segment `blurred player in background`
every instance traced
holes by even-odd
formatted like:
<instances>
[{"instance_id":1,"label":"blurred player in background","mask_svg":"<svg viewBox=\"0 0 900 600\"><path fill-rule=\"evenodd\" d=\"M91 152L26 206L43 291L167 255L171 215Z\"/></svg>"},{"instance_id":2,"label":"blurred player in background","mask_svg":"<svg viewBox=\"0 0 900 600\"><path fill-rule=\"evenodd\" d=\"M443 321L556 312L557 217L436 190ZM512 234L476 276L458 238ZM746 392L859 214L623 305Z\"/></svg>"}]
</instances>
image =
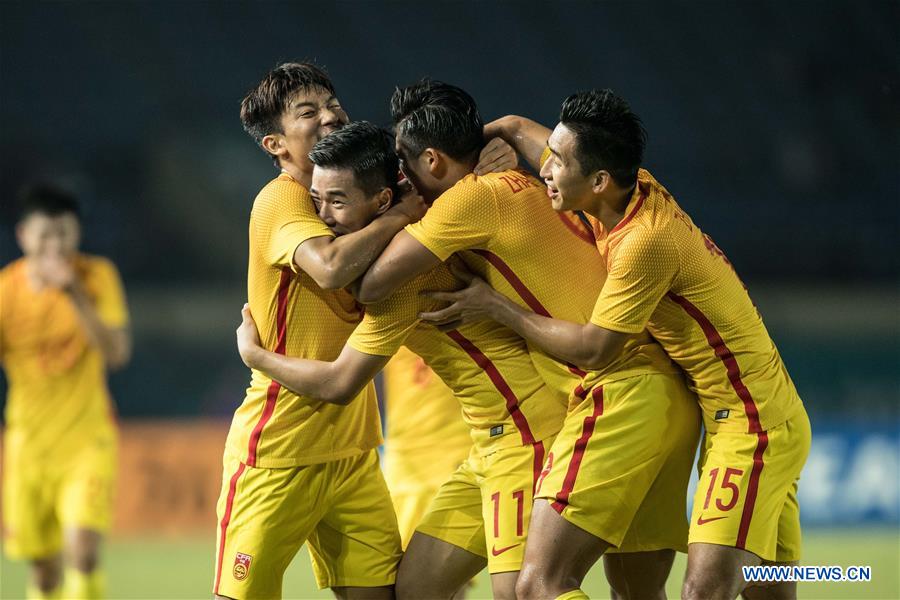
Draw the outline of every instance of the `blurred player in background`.
<instances>
[{"instance_id":1,"label":"blurred player in background","mask_svg":"<svg viewBox=\"0 0 900 600\"><path fill-rule=\"evenodd\" d=\"M386 419L383 469L397 516L402 545L405 551L412 535L441 486L468 456L472 443L468 427L461 416L460 405L453 393L420 357L403 346L384 368L384 380Z\"/></svg>"},{"instance_id":2,"label":"blurred player in background","mask_svg":"<svg viewBox=\"0 0 900 600\"><path fill-rule=\"evenodd\" d=\"M526 119L511 116L493 123L488 130L509 140L533 165L539 165L555 210L582 210L588 214L609 273L589 323L570 323L521 309L474 278L449 310L451 318L466 321L487 316L507 325L559 358L599 367L617 358L629 335L647 328L688 375L698 396L706 431L700 462L701 472L691 517L687 572L682 593L685 598L796 597L796 583L783 582L766 588L745 586L740 566L764 563L791 563L800 559L800 526L796 483L810 447L810 426L803 404L748 292L723 252L705 235L652 175L641 167L646 135L639 119L624 101L607 89L571 95L562 105L559 123L553 131ZM553 495L542 493L534 515L543 522L529 541L527 561L531 576L521 590L525 597L546 597L569 591L567 598L583 597L572 591L571 543L559 534L568 528L552 509Z\"/></svg>"},{"instance_id":3,"label":"blurred player in background","mask_svg":"<svg viewBox=\"0 0 900 600\"><path fill-rule=\"evenodd\" d=\"M78 204L72 195L45 185L24 190L16 237L24 256L0 270L0 355L9 385L3 455L3 546L8 556L32 562L27 598L102 598L105 586L99 562L101 540L111 524L117 463L117 431L115 413L106 380L107 369L119 369L129 361L131 345L125 296L117 269L108 259L79 253L81 231Z\"/></svg>"},{"instance_id":4,"label":"blurred player in background","mask_svg":"<svg viewBox=\"0 0 900 600\"><path fill-rule=\"evenodd\" d=\"M534 489L546 453L565 416L565 398L547 387L534 367L524 342L507 329L488 322L445 333L430 325L420 324L419 313L441 307L442 302L429 298L426 291L456 289L460 286L444 264L411 281L386 301L367 306L364 317L335 361L325 361L282 355L262 349L249 309L242 310L243 322L237 333L239 350L245 362L299 393L338 405L350 402L404 345L421 357L450 388L462 406L474 447L464 463L444 482L413 535L399 569L396 592L399 598L449 598L487 565L495 598L513 598L516 578L522 559ZM388 209L397 190L397 162L392 135L366 122L355 122L321 140L309 155L315 164L311 191L322 218L336 233L352 233ZM407 418L420 423L422 434L430 438L438 452L444 442L425 427L432 421L430 405L418 401Z\"/></svg>"},{"instance_id":5,"label":"blurred player in background","mask_svg":"<svg viewBox=\"0 0 900 600\"><path fill-rule=\"evenodd\" d=\"M533 363L547 384L569 402L569 413L543 468L550 478L536 487L541 494L553 488L558 509L576 523L554 539L566 550L552 557L574 570L586 572L603 553L607 578L615 593L628 597L653 597L663 593L676 550L687 551L686 493L699 434L699 413L681 372L647 332L639 329L627 338L625 350L601 368L584 371L579 360L562 361L535 344L527 344ZM390 104L397 134L396 145L405 173L431 206L423 218L399 233L364 276L359 293L362 302L388 297L407 282L445 262L456 252L468 268L490 281L508 301L542 314L582 323L587 322L606 278L606 269L591 236L582 236L565 214L555 212L546 202L546 188L528 173L514 170L480 176L473 173L474 158L483 140L482 122L474 99L462 89L442 82L426 80L396 90ZM460 325L452 318L440 321L445 330ZM456 295L439 292L431 297L446 301ZM552 475L561 469L564 475L559 481ZM439 318L448 308L429 316Z\"/></svg>"}]
</instances>

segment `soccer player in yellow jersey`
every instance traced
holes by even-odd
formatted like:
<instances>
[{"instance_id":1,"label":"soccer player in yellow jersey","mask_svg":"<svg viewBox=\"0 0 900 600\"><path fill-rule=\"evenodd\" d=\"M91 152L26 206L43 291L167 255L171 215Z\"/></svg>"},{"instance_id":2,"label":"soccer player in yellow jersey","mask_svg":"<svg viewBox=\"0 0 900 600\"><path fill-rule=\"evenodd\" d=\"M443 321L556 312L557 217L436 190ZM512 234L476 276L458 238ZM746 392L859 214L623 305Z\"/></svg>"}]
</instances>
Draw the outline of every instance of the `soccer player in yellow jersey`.
<instances>
[{"instance_id":1,"label":"soccer player in yellow jersey","mask_svg":"<svg viewBox=\"0 0 900 600\"><path fill-rule=\"evenodd\" d=\"M545 480L538 492L555 494L554 508L565 516L568 527L558 558L578 580L603 553L608 581L619 596L647 597L662 594L676 550L687 551L686 490L699 434L699 413L679 370L646 332L639 329L627 337L625 351L601 368L586 372L578 361L561 361L535 344L528 344L532 360L545 381L565 397L571 394L568 420L547 457L545 472L564 472L565 478ZM582 323L587 322L605 280L606 268L591 239L584 240L569 227L572 223L545 203L545 187L520 170L479 176L471 172L483 140L481 119L472 96L454 86L429 80L395 91L391 106L397 133L396 145L404 171L431 207L421 221L400 232L364 276L359 292L362 301L383 298L457 253L470 269L485 278L512 302L546 316ZM541 525L536 513L531 525Z\"/></svg>"},{"instance_id":2,"label":"soccer player in yellow jersey","mask_svg":"<svg viewBox=\"0 0 900 600\"><path fill-rule=\"evenodd\" d=\"M444 333L434 327L420 324L418 314L442 305L424 294L428 290L455 290L460 283L442 265L407 284L388 300L367 306L364 317L335 361L319 361L266 351L260 347L249 310L243 310L244 322L238 332L239 349L246 363L300 394L343 405L355 396L403 345L421 356L454 393L462 405L464 418L471 431L472 450L467 459L442 486L412 538L398 572L397 595L402 598L450 597L486 564L491 575L495 598L511 598L522 559L534 489L548 448L562 423L566 409L565 397L548 388L536 371L522 339L495 323L487 322ZM318 142L310 155L315 165L311 190L321 218L337 232L352 232L388 209L395 194L398 163L390 134L370 124L358 121ZM431 407L423 404L411 415L425 427Z\"/></svg>"},{"instance_id":3,"label":"soccer player in yellow jersey","mask_svg":"<svg viewBox=\"0 0 900 600\"><path fill-rule=\"evenodd\" d=\"M610 271L589 323L572 323L525 311L478 281L453 298L458 302L441 317L464 321L488 316L506 325L561 359L598 368L617 359L628 336L646 327L687 374L699 399L706 431L701 458L700 484L694 497L687 572L682 593L687 598L796 597L796 583L781 583L768 588L746 587L740 566L797 561L801 555L797 481L808 453L811 433L806 411L752 300L724 253L702 232L660 183L641 167L645 137L640 121L623 100L606 90L572 95L562 105L560 121L553 132L533 122L515 117L503 118L488 128L509 141L534 164L539 162L544 147L541 175L548 185L550 201L556 210L584 210L593 224L599 250ZM547 555L560 547L534 526L525 565L534 568L534 578L522 589L524 597L547 597L564 590ZM535 518L549 511L546 504L535 504Z\"/></svg>"},{"instance_id":4,"label":"soccer player in yellow jersey","mask_svg":"<svg viewBox=\"0 0 900 600\"><path fill-rule=\"evenodd\" d=\"M80 227L77 203L70 194L43 185L25 191L16 236L24 255L0 270L0 356L9 386L6 408L3 460L3 546L8 556L31 561L31 575L26 598L101 598L104 587L99 561L101 539L111 524L117 460L117 429L105 371L125 366L131 353L127 310L118 271L108 259L79 253Z\"/></svg>"},{"instance_id":5,"label":"soccer player in yellow jersey","mask_svg":"<svg viewBox=\"0 0 900 600\"><path fill-rule=\"evenodd\" d=\"M283 572L303 543L308 541L318 585L331 588L340 597L391 598L401 548L395 518L375 450L382 440L373 386L365 386L347 406L338 406L292 392L263 373L254 371L243 402L235 414L225 447L223 483L219 500L214 594L237 599L280 597ZM260 191L251 210L249 234L248 297L265 347L279 353L325 360L334 360L363 314L357 302L340 288L357 278L395 232L421 215L421 201L410 194L360 231L337 236L319 219L309 193L312 166L307 154L316 142L348 121L327 75L313 64L288 62L273 69L241 102L241 119L245 129L282 171Z\"/></svg>"},{"instance_id":6,"label":"soccer player in yellow jersey","mask_svg":"<svg viewBox=\"0 0 900 600\"><path fill-rule=\"evenodd\" d=\"M422 359L404 346L397 352L384 369L385 412L386 416L383 469L397 516L402 545L405 550L412 535L440 487L468 456L472 445L469 429L462 417L459 403L453 393Z\"/></svg>"}]
</instances>

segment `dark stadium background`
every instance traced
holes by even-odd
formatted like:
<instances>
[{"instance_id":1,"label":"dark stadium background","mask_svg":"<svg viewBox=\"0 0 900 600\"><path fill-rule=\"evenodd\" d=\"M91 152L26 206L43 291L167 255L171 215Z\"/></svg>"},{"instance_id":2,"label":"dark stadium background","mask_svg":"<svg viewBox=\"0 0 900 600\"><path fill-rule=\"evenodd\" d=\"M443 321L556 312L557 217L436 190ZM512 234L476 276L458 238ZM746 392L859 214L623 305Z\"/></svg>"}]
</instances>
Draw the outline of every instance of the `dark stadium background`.
<instances>
[{"instance_id":1,"label":"dark stadium background","mask_svg":"<svg viewBox=\"0 0 900 600\"><path fill-rule=\"evenodd\" d=\"M850 2L603 2L385 2L294 3L272 2L2 2L0 16L0 263L19 256L13 236L14 194L21 183L50 178L78 193L84 203L84 249L113 258L124 274L132 315L136 349L131 367L111 379L122 421L138 419L227 417L241 400L248 376L234 348L233 333L245 294L247 217L255 193L276 171L240 128L239 100L267 69L286 59L311 59L328 68L350 117L388 125L388 99L393 87L427 75L463 86L477 99L485 120L516 112L553 125L561 101L569 92L609 86L629 100L650 133L645 164L729 257L749 287L803 397L822 445L806 469L814 483L805 506L807 523L896 529L900 515L897 468L900 385L900 250L900 3ZM887 488L870 504L865 491L874 480ZM859 476L858 463L883 468Z\"/></svg>"}]
</instances>

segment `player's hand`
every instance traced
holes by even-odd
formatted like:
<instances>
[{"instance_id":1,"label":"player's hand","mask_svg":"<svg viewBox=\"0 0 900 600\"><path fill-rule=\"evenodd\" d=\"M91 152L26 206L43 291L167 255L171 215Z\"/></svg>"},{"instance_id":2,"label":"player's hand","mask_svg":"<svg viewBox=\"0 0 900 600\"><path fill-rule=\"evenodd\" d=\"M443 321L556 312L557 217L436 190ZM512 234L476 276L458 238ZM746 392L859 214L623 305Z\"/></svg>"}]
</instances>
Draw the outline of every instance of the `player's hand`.
<instances>
[{"instance_id":1,"label":"player's hand","mask_svg":"<svg viewBox=\"0 0 900 600\"><path fill-rule=\"evenodd\" d=\"M467 287L455 292L425 292L426 295L434 299L451 303L448 307L437 311L420 313L418 318L433 324L443 331L453 330L466 323L474 322L492 318L492 310L497 294L484 280L467 270L464 265L452 260L449 264L451 270L456 277L467 283Z\"/></svg>"},{"instance_id":2,"label":"player's hand","mask_svg":"<svg viewBox=\"0 0 900 600\"><path fill-rule=\"evenodd\" d=\"M493 137L487 144L480 153L479 161L474 170L475 175L483 175L488 173L504 171L518 167L518 157L515 151L509 144L499 137Z\"/></svg>"},{"instance_id":3,"label":"player's hand","mask_svg":"<svg viewBox=\"0 0 900 600\"><path fill-rule=\"evenodd\" d=\"M37 259L37 272L39 277L43 284L49 287L65 291L72 290L76 283L76 272L71 260L60 254L52 254L43 256Z\"/></svg>"},{"instance_id":4,"label":"player's hand","mask_svg":"<svg viewBox=\"0 0 900 600\"><path fill-rule=\"evenodd\" d=\"M256 362L255 358L257 353L262 349L258 330L250 311L249 304L245 303L241 311L242 321L236 332L238 351L245 365L250 368L255 368Z\"/></svg>"},{"instance_id":5,"label":"player's hand","mask_svg":"<svg viewBox=\"0 0 900 600\"><path fill-rule=\"evenodd\" d=\"M410 223L414 223L422 219L427 211L427 207L421 195L410 185L407 190L403 192L399 202L389 209L392 212L403 215Z\"/></svg>"}]
</instances>

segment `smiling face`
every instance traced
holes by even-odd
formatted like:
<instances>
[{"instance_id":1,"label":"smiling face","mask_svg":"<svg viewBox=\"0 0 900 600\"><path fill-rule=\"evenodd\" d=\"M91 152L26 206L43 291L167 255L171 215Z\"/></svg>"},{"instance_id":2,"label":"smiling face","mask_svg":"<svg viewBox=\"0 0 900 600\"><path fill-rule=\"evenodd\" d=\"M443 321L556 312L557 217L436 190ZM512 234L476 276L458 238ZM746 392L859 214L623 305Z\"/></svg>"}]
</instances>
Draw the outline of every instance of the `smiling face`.
<instances>
[{"instance_id":1,"label":"smiling face","mask_svg":"<svg viewBox=\"0 0 900 600\"><path fill-rule=\"evenodd\" d=\"M553 131L548 141L551 154L539 171L546 184L553 209L558 211L587 210L593 203L596 174L584 174L581 166L576 157L576 141L575 134L560 122Z\"/></svg>"},{"instance_id":2,"label":"smiling face","mask_svg":"<svg viewBox=\"0 0 900 600\"><path fill-rule=\"evenodd\" d=\"M348 117L335 96L326 89L319 87L302 88L288 103L280 118L281 132L267 135L262 140L263 147L272 154L278 157L280 162L292 164L307 172L312 171L312 164L309 160L308 155L314 144L327 135L348 123Z\"/></svg>"},{"instance_id":3,"label":"smiling face","mask_svg":"<svg viewBox=\"0 0 900 600\"><path fill-rule=\"evenodd\" d=\"M319 217L338 236L359 231L390 207L392 192L388 187L373 194L369 195L359 186L352 170L348 168L334 168L315 166L312 176L311 194Z\"/></svg>"}]
</instances>

